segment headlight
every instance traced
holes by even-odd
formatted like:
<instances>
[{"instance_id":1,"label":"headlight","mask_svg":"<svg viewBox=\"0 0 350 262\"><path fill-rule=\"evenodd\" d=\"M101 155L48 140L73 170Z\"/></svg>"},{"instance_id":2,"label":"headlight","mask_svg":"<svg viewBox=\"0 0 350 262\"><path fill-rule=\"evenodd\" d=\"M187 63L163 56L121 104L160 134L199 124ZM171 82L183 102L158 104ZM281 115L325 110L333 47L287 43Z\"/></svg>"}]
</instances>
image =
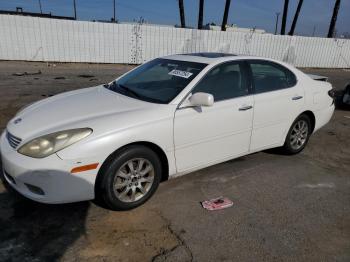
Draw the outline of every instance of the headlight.
<instances>
[{"instance_id":1,"label":"headlight","mask_svg":"<svg viewBox=\"0 0 350 262\"><path fill-rule=\"evenodd\" d=\"M24 155L35 158L43 158L48 156L73 144L86 137L92 133L92 129L88 128L81 128L79 129L75 129L62 131L53 133L36 138L30 141L19 148L18 152Z\"/></svg>"}]
</instances>

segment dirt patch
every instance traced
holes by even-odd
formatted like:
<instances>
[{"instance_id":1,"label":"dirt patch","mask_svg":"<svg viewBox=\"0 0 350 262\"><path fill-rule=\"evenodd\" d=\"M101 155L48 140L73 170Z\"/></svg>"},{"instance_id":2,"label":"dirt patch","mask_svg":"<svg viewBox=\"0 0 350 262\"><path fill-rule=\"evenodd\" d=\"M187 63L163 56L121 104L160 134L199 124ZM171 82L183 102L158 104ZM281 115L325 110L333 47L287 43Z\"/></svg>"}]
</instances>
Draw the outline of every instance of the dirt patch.
<instances>
[{"instance_id":1,"label":"dirt patch","mask_svg":"<svg viewBox=\"0 0 350 262\"><path fill-rule=\"evenodd\" d=\"M85 225L86 229L85 234L79 238L73 246L66 253L62 259L70 260L73 255L77 260L92 260L97 258L104 261L148 261L156 255L165 251L171 250L179 245L177 237L169 230L167 221L155 212L146 207L142 207L129 212L113 212L100 209L90 209L88 216L89 218Z\"/></svg>"}]
</instances>

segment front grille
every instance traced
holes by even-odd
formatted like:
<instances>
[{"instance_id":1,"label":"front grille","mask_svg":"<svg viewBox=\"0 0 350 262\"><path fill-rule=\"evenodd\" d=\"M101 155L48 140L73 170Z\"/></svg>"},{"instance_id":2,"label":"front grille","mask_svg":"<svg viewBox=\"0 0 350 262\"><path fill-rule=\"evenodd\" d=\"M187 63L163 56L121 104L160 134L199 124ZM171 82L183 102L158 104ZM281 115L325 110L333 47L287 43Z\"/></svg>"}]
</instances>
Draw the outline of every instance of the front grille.
<instances>
[{"instance_id":1,"label":"front grille","mask_svg":"<svg viewBox=\"0 0 350 262\"><path fill-rule=\"evenodd\" d=\"M12 148L16 149L19 144L20 144L22 140L19 138L13 135L7 131L6 132L6 136L9 143Z\"/></svg>"}]
</instances>

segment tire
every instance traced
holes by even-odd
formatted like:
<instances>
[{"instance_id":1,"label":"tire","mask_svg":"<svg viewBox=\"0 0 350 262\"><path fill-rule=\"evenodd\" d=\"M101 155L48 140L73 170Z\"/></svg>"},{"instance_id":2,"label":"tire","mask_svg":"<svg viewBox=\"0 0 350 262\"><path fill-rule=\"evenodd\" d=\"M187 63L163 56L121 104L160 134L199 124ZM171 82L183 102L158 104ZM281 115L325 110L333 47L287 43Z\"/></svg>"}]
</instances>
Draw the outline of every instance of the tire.
<instances>
[{"instance_id":1,"label":"tire","mask_svg":"<svg viewBox=\"0 0 350 262\"><path fill-rule=\"evenodd\" d=\"M13 188L11 186L3 176L2 174L0 179L8 193L11 194L16 201L21 201L34 202L28 198L24 197L23 195L18 192Z\"/></svg>"},{"instance_id":2,"label":"tire","mask_svg":"<svg viewBox=\"0 0 350 262\"><path fill-rule=\"evenodd\" d=\"M161 180L162 168L160 160L156 153L147 147L136 145L125 148L113 155L109 161L107 161L105 168L102 168L102 171L97 180L99 190L97 191L99 202L102 200L104 206L112 210L129 210L138 207L147 201L155 192Z\"/></svg>"},{"instance_id":3,"label":"tire","mask_svg":"<svg viewBox=\"0 0 350 262\"><path fill-rule=\"evenodd\" d=\"M290 155L299 153L300 152L304 149L310 137L312 131L312 127L310 119L307 115L303 114L302 114L294 121L289 130L284 144L282 148L283 152Z\"/></svg>"}]
</instances>

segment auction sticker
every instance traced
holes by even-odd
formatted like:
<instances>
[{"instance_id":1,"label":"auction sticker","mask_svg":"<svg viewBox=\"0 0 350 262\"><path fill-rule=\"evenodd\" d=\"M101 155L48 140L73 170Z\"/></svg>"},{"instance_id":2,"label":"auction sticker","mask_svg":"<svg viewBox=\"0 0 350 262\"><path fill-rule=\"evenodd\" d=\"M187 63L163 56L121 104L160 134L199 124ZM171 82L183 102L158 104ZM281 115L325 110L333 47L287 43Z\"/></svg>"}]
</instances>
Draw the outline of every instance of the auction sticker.
<instances>
[{"instance_id":1,"label":"auction sticker","mask_svg":"<svg viewBox=\"0 0 350 262\"><path fill-rule=\"evenodd\" d=\"M193 73L192 73L185 71L177 70L175 69L171 71L167 74L177 76L179 77L186 78L186 79L190 77Z\"/></svg>"}]
</instances>

